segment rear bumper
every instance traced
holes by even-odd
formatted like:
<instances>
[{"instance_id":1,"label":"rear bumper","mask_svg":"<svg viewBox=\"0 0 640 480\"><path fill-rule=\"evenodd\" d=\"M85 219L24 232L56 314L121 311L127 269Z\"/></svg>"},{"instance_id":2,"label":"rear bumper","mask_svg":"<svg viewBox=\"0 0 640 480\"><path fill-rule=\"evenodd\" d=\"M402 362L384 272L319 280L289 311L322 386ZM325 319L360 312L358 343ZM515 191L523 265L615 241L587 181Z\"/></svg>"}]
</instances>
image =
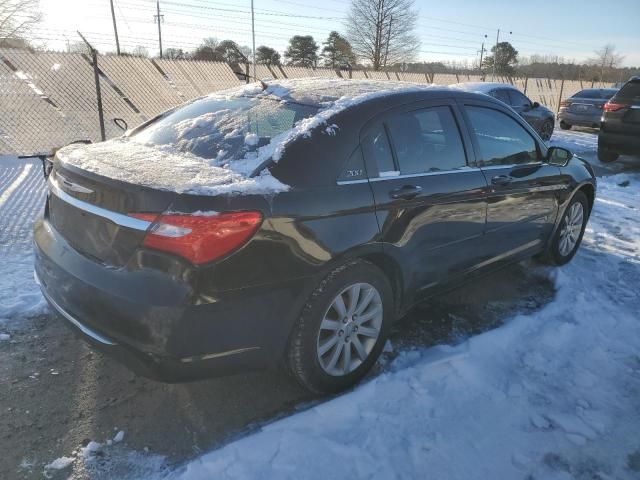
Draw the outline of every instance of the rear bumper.
<instances>
[{"instance_id":1,"label":"rear bumper","mask_svg":"<svg viewBox=\"0 0 640 480\"><path fill-rule=\"evenodd\" d=\"M185 381L271 367L279 363L291 328L312 285L311 281L300 280L219 293L206 301L185 281L157 271L106 268L76 252L46 220L40 220L34 228L35 258L35 275L48 302L80 336L93 346L119 360L140 375L168 382Z\"/></svg>"},{"instance_id":2,"label":"rear bumper","mask_svg":"<svg viewBox=\"0 0 640 480\"><path fill-rule=\"evenodd\" d=\"M617 153L632 155L640 155L640 134L635 135L633 134L621 134L609 132L603 129L600 130L598 140L600 145L604 145L609 149Z\"/></svg>"},{"instance_id":3,"label":"rear bumper","mask_svg":"<svg viewBox=\"0 0 640 480\"><path fill-rule=\"evenodd\" d=\"M563 121L571 125L591 127L599 127L601 119L601 112L596 114L578 114L566 111L561 110L557 115L558 120Z\"/></svg>"}]
</instances>

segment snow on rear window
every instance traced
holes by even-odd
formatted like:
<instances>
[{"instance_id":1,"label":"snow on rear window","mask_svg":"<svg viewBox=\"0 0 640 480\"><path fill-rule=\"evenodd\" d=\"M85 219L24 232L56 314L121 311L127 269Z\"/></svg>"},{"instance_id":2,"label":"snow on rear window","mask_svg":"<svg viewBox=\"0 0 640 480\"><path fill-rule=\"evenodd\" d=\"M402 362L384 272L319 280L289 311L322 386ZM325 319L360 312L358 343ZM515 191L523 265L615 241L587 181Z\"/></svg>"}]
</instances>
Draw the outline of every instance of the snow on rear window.
<instances>
[{"instance_id":1,"label":"snow on rear window","mask_svg":"<svg viewBox=\"0 0 640 480\"><path fill-rule=\"evenodd\" d=\"M171 145L179 151L196 155L205 159L216 160L217 165L222 165L229 161L241 159L249 156L260 147L269 144L274 137L293 128L296 123L317 113L318 107L267 98L243 97L223 99L212 97L205 97L165 114L134 132L130 137L132 141L147 145Z\"/></svg>"}]
</instances>

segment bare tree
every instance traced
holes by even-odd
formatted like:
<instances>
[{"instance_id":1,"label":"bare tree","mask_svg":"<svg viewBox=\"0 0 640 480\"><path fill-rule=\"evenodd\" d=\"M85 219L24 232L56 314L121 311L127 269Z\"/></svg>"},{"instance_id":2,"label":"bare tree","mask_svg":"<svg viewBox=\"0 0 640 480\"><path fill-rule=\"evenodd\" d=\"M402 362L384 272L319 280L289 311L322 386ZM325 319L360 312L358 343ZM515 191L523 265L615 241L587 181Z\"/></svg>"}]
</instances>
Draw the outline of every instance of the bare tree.
<instances>
[{"instance_id":1,"label":"bare tree","mask_svg":"<svg viewBox=\"0 0 640 480\"><path fill-rule=\"evenodd\" d=\"M131 56L138 57L149 57L149 51L146 47L139 45L134 47L131 51Z\"/></svg>"},{"instance_id":2,"label":"bare tree","mask_svg":"<svg viewBox=\"0 0 640 480\"><path fill-rule=\"evenodd\" d=\"M588 63L600 66L600 81L604 79L605 70L609 71L618 67L624 58L624 56L616 53L614 44L607 44L595 51L595 57L590 59Z\"/></svg>"},{"instance_id":3,"label":"bare tree","mask_svg":"<svg viewBox=\"0 0 640 480\"><path fill-rule=\"evenodd\" d=\"M33 26L40 22L42 16L39 7L39 0L0 0L0 46L3 46L11 40L24 38L29 32Z\"/></svg>"},{"instance_id":4,"label":"bare tree","mask_svg":"<svg viewBox=\"0 0 640 480\"><path fill-rule=\"evenodd\" d=\"M354 53L362 60L371 64L374 70L378 70L392 64L412 61L420 44L418 37L414 33L418 13L413 8L413 0L352 0L350 11L346 21L347 37L353 48Z\"/></svg>"}]
</instances>

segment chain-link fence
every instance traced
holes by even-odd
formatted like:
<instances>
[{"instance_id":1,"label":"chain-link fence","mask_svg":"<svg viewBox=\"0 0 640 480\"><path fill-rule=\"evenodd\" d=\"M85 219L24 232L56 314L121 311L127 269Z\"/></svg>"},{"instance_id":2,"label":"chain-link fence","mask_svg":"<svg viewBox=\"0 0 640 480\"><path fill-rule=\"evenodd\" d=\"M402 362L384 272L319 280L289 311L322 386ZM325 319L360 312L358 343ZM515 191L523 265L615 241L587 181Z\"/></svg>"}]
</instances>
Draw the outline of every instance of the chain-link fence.
<instances>
[{"instance_id":1,"label":"chain-link fence","mask_svg":"<svg viewBox=\"0 0 640 480\"><path fill-rule=\"evenodd\" d=\"M33 53L25 50L0 48L0 154L14 154L25 155L50 152L54 148L78 140L101 141L102 133L99 118L104 118L104 137L111 138L121 134L123 130L112 120L119 118L134 126L166 110L198 96L245 83L251 70L246 65L232 66L225 63L190 60L151 59L135 57L97 55L97 73L94 69L92 53L59 53L43 52ZM369 79L447 85L455 83L486 80L481 75L366 71L362 70L336 71L325 68L314 69L301 67L256 65L256 77L262 78L338 77L357 79ZM497 77L495 81L513 84L526 93L528 97L557 111L560 100L592 85L584 82L542 78L517 78ZM101 102L98 102L96 78L98 78Z\"/></svg>"}]
</instances>

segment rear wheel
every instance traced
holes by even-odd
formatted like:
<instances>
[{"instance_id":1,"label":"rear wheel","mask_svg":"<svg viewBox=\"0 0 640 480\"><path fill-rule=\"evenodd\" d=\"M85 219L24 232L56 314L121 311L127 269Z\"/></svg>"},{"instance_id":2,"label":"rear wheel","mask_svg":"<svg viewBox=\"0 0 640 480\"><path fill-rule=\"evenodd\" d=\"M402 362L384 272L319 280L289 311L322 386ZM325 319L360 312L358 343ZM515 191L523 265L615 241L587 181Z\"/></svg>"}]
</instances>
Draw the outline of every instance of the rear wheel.
<instances>
[{"instance_id":1,"label":"rear wheel","mask_svg":"<svg viewBox=\"0 0 640 480\"><path fill-rule=\"evenodd\" d=\"M392 291L386 276L375 266L367 262L358 260L336 268L323 280L310 297L292 333L287 352L288 366L295 379L308 390L318 393L334 393L349 387L361 380L372 367L383 349L394 309Z\"/></svg>"},{"instance_id":2,"label":"rear wheel","mask_svg":"<svg viewBox=\"0 0 640 480\"><path fill-rule=\"evenodd\" d=\"M560 128L564 130L570 130L572 127L572 125L567 123L563 120L561 121L560 122Z\"/></svg>"},{"instance_id":3,"label":"rear wheel","mask_svg":"<svg viewBox=\"0 0 640 480\"><path fill-rule=\"evenodd\" d=\"M608 147L604 146L599 143L598 146L598 153L597 151L599 161L603 163L609 163L613 162L619 158L619 154L615 152L610 150Z\"/></svg>"},{"instance_id":4,"label":"rear wheel","mask_svg":"<svg viewBox=\"0 0 640 480\"><path fill-rule=\"evenodd\" d=\"M589 215L589 202L584 192L578 191L573 197L565 211L559 226L549 246L542 259L546 263L560 266L569 262L575 254L581 242Z\"/></svg>"},{"instance_id":5,"label":"rear wheel","mask_svg":"<svg viewBox=\"0 0 640 480\"><path fill-rule=\"evenodd\" d=\"M548 141L551 137L553 133L554 128L554 124L553 120L549 119L550 120L547 120L543 123L541 128L540 135L543 140Z\"/></svg>"}]
</instances>

